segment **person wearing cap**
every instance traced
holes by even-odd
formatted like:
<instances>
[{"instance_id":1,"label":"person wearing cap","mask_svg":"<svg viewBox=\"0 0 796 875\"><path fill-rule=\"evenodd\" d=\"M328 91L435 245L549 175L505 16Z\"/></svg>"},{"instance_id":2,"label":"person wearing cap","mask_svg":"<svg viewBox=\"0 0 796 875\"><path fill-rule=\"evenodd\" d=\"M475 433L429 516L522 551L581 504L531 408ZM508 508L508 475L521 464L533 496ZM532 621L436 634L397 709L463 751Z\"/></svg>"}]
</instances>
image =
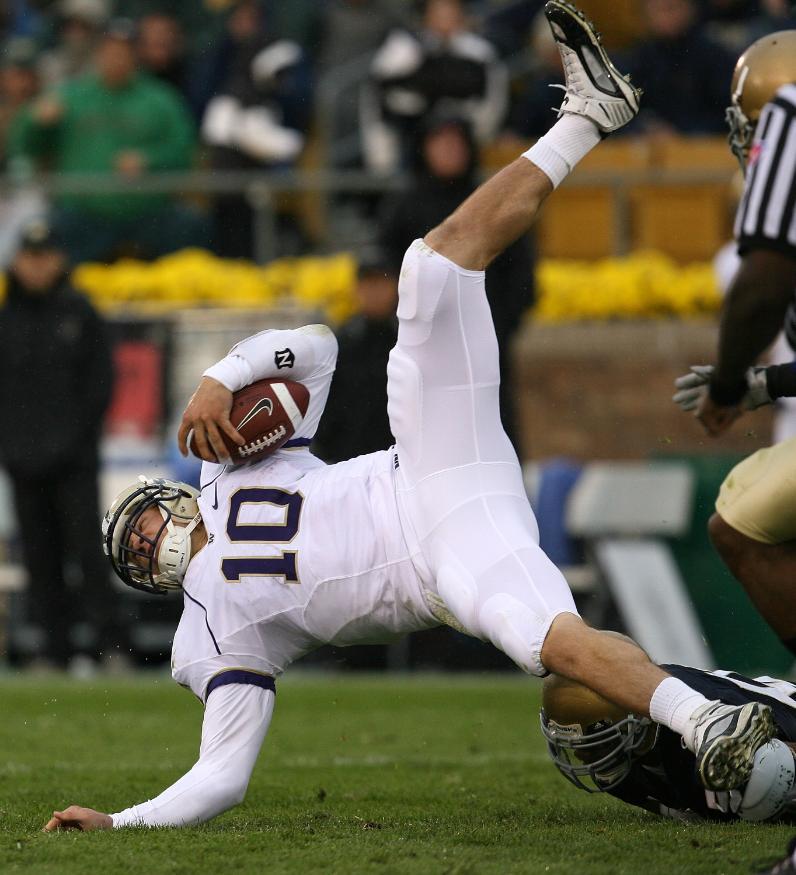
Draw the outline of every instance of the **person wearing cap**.
<instances>
[{"instance_id":1,"label":"person wearing cap","mask_svg":"<svg viewBox=\"0 0 796 875\"><path fill-rule=\"evenodd\" d=\"M113 375L111 354L104 324L87 299L71 286L65 251L50 223L39 218L24 227L15 256L7 272L0 276L0 408L3 412L0 430L0 462L10 479L27 579L28 618L38 627L40 639L39 658L54 667L65 667L77 651L70 632L76 622L90 622L96 637L89 654L97 657L107 643L121 641L113 616L112 592L96 532L98 513L97 478L101 425L110 397ZM66 565L80 570L80 598L67 583Z\"/></svg>"},{"instance_id":2,"label":"person wearing cap","mask_svg":"<svg viewBox=\"0 0 796 875\"><path fill-rule=\"evenodd\" d=\"M186 104L172 88L139 71L135 47L135 29L131 21L116 19L109 22L96 54L96 72L69 80L44 95L19 114L10 133L9 151L16 160L42 164L55 172L112 174L132 182L151 172L188 170L195 142L195 132ZM153 257L203 242L201 219L166 194L131 191L63 194L56 199L57 220L72 261L109 260L122 253Z\"/></svg>"}]
</instances>

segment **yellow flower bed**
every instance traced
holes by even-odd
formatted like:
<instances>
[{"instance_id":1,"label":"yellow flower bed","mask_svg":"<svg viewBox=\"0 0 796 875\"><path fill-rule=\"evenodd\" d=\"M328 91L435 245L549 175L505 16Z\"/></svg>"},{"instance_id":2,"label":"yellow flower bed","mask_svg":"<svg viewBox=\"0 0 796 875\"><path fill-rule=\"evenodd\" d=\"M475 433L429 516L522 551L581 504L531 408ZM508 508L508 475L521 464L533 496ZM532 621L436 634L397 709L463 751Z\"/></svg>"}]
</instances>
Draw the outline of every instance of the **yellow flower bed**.
<instances>
[{"instance_id":1,"label":"yellow flower bed","mask_svg":"<svg viewBox=\"0 0 796 875\"><path fill-rule=\"evenodd\" d=\"M716 312L720 307L721 295L712 265L708 263L680 265L659 252L639 252L623 258L610 258L595 262L555 260L542 261L537 272L537 305L533 317L539 321L554 322L579 320L632 319L671 316L687 317Z\"/></svg>"},{"instance_id":2,"label":"yellow flower bed","mask_svg":"<svg viewBox=\"0 0 796 875\"><path fill-rule=\"evenodd\" d=\"M351 255L345 253L327 257L311 257L277 260L263 267L244 260L221 259L205 250L182 250L153 262L122 260L110 265L89 263L78 266L73 273L73 281L77 287L87 293L94 303L105 312L131 310L153 314L191 307L217 307L255 309L273 308L288 299L309 310L320 310L333 322L343 321L356 310L354 291L356 264Z\"/></svg>"},{"instance_id":3,"label":"yellow flower bed","mask_svg":"<svg viewBox=\"0 0 796 875\"><path fill-rule=\"evenodd\" d=\"M223 260L203 250L184 250L151 263L124 259L112 265L84 264L75 269L73 276L76 286L86 292L98 307L106 312L129 310L154 314L188 307L224 307L255 309L274 307L289 300L308 310L320 310L330 322L340 323L356 311L354 291L357 264L350 254L277 260L262 267L243 260ZM678 265L660 253L646 252L595 262L548 260L539 263L537 278L538 302L533 318L547 322L576 320L678 316L685 317L714 312L720 307L720 294L711 264Z\"/></svg>"}]
</instances>

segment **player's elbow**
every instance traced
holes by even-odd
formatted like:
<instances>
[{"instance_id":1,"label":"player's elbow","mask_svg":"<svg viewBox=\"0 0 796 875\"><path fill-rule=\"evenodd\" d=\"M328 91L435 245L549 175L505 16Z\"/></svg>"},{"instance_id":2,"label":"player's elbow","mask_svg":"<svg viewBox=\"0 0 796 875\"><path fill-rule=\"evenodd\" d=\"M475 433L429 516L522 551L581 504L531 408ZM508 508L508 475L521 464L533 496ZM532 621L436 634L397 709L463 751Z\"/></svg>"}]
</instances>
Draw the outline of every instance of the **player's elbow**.
<instances>
[{"instance_id":1,"label":"player's elbow","mask_svg":"<svg viewBox=\"0 0 796 875\"><path fill-rule=\"evenodd\" d=\"M297 329L300 333L311 336L315 352L316 363L325 361L334 363L336 361L338 352L338 341L333 331L326 324L310 324Z\"/></svg>"},{"instance_id":2,"label":"player's elbow","mask_svg":"<svg viewBox=\"0 0 796 875\"><path fill-rule=\"evenodd\" d=\"M244 801L248 787L248 780L238 780L229 782L226 791L226 796L229 808L235 807Z\"/></svg>"}]
</instances>

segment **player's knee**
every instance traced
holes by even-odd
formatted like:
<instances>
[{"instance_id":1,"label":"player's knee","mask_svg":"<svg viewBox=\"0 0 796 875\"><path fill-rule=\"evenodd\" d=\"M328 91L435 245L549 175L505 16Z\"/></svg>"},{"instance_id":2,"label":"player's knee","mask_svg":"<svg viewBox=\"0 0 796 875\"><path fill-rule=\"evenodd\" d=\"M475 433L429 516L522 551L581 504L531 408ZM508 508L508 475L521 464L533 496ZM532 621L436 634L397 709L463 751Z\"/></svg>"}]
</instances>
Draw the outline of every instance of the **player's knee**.
<instances>
[{"instance_id":1,"label":"player's knee","mask_svg":"<svg viewBox=\"0 0 796 875\"><path fill-rule=\"evenodd\" d=\"M454 216L450 216L441 223L428 232L424 238L426 243L435 251L439 254L447 256L447 252L454 247L461 238L463 231L459 223Z\"/></svg>"},{"instance_id":2,"label":"player's knee","mask_svg":"<svg viewBox=\"0 0 796 875\"><path fill-rule=\"evenodd\" d=\"M588 627L579 616L569 613L562 613L557 616L551 625L541 649L541 661L547 671L570 678L578 678L582 676L584 669L591 659L587 645L590 635L600 634Z\"/></svg>"},{"instance_id":3,"label":"player's knee","mask_svg":"<svg viewBox=\"0 0 796 875\"><path fill-rule=\"evenodd\" d=\"M424 241L428 246L440 255L448 259L458 266L467 270L483 270L490 259L482 249L477 233L454 213L432 230L425 236Z\"/></svg>"}]
</instances>

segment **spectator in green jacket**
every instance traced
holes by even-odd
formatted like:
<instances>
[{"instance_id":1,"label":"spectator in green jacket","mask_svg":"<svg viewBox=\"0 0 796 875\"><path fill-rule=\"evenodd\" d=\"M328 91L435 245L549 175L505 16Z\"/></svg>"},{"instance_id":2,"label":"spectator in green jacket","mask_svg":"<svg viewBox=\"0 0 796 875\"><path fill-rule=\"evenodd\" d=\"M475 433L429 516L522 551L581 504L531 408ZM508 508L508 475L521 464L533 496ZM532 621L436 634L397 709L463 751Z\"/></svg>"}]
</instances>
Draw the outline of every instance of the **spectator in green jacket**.
<instances>
[{"instance_id":1,"label":"spectator in green jacket","mask_svg":"<svg viewBox=\"0 0 796 875\"><path fill-rule=\"evenodd\" d=\"M132 23L118 20L110 23L97 51L96 72L70 80L32 103L16 118L10 133L9 149L13 168L31 162L60 173L111 173L131 181L149 172L185 170L190 166L196 136L186 105L172 88L138 71ZM121 253L153 258L182 247L205 243L202 218L166 194L130 192L58 195L56 221L72 261L109 260Z\"/></svg>"}]
</instances>

